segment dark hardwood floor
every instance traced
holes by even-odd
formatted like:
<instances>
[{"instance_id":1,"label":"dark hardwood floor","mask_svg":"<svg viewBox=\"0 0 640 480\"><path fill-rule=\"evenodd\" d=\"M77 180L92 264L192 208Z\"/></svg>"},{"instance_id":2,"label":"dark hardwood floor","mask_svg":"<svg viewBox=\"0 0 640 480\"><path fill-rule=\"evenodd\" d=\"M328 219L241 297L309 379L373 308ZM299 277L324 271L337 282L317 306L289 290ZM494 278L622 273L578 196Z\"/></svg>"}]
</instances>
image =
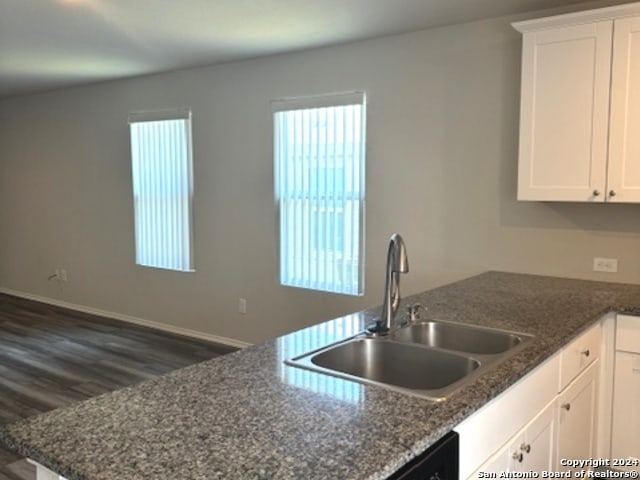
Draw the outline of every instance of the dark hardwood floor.
<instances>
[{"instance_id":1,"label":"dark hardwood floor","mask_svg":"<svg viewBox=\"0 0 640 480\"><path fill-rule=\"evenodd\" d=\"M160 375L182 367L234 351L235 348L171 334L118 321L6 295L0 293L0 423L10 422L61 407ZM0 480L35 480L35 469L23 459L0 447Z\"/></svg>"}]
</instances>

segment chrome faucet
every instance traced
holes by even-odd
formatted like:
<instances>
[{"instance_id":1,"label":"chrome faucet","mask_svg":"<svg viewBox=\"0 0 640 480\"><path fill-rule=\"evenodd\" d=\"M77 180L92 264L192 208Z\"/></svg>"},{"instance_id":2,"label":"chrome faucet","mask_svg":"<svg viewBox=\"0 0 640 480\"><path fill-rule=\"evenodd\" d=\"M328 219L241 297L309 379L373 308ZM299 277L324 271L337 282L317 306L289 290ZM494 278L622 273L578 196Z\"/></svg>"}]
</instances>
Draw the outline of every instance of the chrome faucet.
<instances>
[{"instance_id":1,"label":"chrome faucet","mask_svg":"<svg viewBox=\"0 0 640 480\"><path fill-rule=\"evenodd\" d=\"M387 335L391 329L395 317L400 304L399 277L400 273L407 273L409 269L405 243L399 234L395 233L391 237L389 243L386 266L386 281L381 318L372 326L367 329L367 332L372 335Z\"/></svg>"}]
</instances>

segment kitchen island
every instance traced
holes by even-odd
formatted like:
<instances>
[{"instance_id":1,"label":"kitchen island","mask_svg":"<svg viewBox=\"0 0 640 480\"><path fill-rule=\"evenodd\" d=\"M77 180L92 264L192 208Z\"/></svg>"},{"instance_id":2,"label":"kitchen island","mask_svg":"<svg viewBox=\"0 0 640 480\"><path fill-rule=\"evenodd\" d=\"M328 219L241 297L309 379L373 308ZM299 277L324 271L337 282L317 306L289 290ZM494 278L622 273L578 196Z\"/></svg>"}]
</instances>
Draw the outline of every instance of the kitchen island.
<instances>
[{"instance_id":1,"label":"kitchen island","mask_svg":"<svg viewBox=\"0 0 640 480\"><path fill-rule=\"evenodd\" d=\"M284 360L348 337L363 330L378 314L378 309L367 310L330 321L103 396L2 427L0 440L10 449L41 464L71 480L214 479L384 479L425 450L447 432L543 362L609 311L640 314L640 286L496 272L490 272L406 298L405 304L419 302L429 308L427 317L523 332L535 335L518 353L487 371L440 403L370 385L364 385L284 365Z\"/></svg>"}]
</instances>

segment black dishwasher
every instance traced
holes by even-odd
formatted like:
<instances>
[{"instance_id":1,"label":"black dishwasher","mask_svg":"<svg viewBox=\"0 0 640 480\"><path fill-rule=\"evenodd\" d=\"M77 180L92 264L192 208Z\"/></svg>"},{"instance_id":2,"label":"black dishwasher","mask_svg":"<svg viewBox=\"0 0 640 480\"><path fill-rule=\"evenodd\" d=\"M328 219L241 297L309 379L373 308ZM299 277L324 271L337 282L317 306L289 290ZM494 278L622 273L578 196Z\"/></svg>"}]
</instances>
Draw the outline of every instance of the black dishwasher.
<instances>
[{"instance_id":1,"label":"black dishwasher","mask_svg":"<svg viewBox=\"0 0 640 480\"><path fill-rule=\"evenodd\" d=\"M459 438L457 432L451 431L439 440L426 451L418 457L414 459L389 477L388 480L459 480Z\"/></svg>"}]
</instances>

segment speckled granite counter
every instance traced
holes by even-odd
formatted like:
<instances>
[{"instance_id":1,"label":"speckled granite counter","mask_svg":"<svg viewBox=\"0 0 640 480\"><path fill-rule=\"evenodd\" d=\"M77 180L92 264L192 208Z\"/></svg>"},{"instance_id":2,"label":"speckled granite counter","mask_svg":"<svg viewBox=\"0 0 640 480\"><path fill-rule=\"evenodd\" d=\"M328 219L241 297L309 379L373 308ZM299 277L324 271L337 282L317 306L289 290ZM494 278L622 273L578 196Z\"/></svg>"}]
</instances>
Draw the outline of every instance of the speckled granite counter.
<instances>
[{"instance_id":1,"label":"speckled granite counter","mask_svg":"<svg viewBox=\"0 0 640 480\"><path fill-rule=\"evenodd\" d=\"M11 449L38 462L72 480L122 480L275 479L383 479L424 450L463 419L510 386L611 309L640 315L640 286L491 272L407 298L406 302L420 302L429 307L430 317L526 332L537 335L521 352L485 373L444 402L437 403L372 386L362 385L283 365L283 360L356 333L371 322L377 311L370 310L331 321L125 389L0 428L0 440Z\"/></svg>"}]
</instances>

